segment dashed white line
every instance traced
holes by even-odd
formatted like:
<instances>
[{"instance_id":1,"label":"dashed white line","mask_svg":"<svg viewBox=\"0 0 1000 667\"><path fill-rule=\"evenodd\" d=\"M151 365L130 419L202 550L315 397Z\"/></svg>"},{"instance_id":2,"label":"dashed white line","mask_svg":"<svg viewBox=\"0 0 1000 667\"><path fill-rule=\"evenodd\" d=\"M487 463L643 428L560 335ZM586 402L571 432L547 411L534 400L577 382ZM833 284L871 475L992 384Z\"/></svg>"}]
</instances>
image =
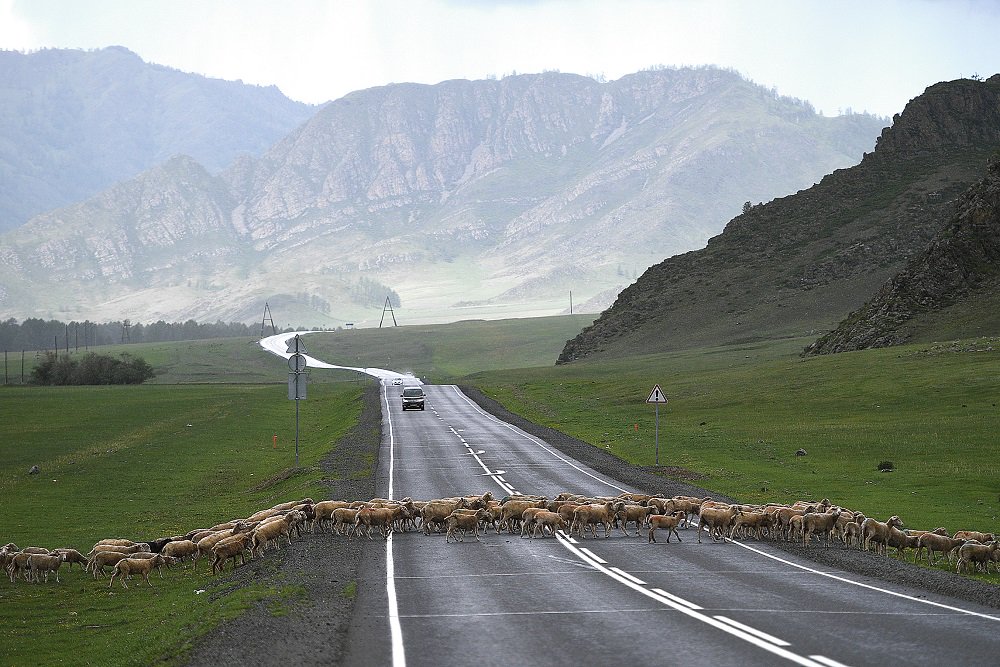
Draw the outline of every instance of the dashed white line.
<instances>
[{"instance_id":1,"label":"dashed white line","mask_svg":"<svg viewBox=\"0 0 1000 667\"><path fill-rule=\"evenodd\" d=\"M762 639L770 642L778 646L790 646L790 643L747 625L741 623L724 616L716 615L714 618Z\"/></svg>"}]
</instances>

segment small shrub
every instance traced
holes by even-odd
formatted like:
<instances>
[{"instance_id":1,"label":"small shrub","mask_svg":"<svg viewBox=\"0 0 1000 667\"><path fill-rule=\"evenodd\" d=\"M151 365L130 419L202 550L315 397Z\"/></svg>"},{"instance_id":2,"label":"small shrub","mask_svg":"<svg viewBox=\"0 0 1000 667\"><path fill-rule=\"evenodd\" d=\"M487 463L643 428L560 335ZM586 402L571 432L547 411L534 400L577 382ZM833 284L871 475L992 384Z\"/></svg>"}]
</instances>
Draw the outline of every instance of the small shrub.
<instances>
[{"instance_id":1,"label":"small shrub","mask_svg":"<svg viewBox=\"0 0 1000 667\"><path fill-rule=\"evenodd\" d=\"M894 463L891 461L883 461L878 464L877 469L880 472L892 472L894 469Z\"/></svg>"}]
</instances>

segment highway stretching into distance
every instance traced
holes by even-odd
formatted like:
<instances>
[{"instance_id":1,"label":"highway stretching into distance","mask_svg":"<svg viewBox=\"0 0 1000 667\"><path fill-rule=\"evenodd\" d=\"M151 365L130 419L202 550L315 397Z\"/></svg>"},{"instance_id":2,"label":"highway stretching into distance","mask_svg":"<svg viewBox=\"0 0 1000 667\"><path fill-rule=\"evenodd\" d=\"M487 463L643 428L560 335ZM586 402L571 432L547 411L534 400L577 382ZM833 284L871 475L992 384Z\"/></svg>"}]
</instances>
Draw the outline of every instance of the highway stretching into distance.
<instances>
[{"instance_id":1,"label":"highway stretching into distance","mask_svg":"<svg viewBox=\"0 0 1000 667\"><path fill-rule=\"evenodd\" d=\"M463 543L445 543L445 534L395 533L364 564L345 663L355 665L602 665L804 665L812 667L883 665L888 661L911 665L1000 665L1000 615L997 610L826 568L790 555L765 541L714 543L705 535L699 545L695 529L679 531L683 540L650 544L633 530L629 538L617 530L608 538L553 537L529 539L489 530L477 542L470 534ZM393 372L357 368L382 379L383 439L378 471L379 491L387 497L423 500L491 491L497 498L517 493L553 496L564 491L593 495L611 495L634 490L585 466L525 432L490 415L451 385L425 385L427 410L402 412Z\"/></svg>"}]
</instances>

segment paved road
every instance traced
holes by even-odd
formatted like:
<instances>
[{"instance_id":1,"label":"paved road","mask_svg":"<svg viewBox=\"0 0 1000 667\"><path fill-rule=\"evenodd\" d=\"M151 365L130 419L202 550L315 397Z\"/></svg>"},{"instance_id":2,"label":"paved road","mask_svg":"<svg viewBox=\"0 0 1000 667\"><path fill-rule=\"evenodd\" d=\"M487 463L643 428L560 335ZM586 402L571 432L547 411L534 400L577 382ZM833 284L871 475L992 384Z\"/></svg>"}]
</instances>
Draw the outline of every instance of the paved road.
<instances>
[{"instance_id":1,"label":"paved road","mask_svg":"<svg viewBox=\"0 0 1000 667\"><path fill-rule=\"evenodd\" d=\"M608 539L528 539L492 533L457 544L446 544L444 535L398 534L369 550L347 657L348 664L447 665L779 665L985 665L1000 665L1000 617L995 610L907 589L887 590L881 583L841 572L823 570L762 543L697 543L694 530L681 531L684 542L647 544L645 539L614 534ZM553 495L563 490L604 496L630 489L570 459L531 436L486 414L453 386L426 386L427 410L401 412L397 387L384 387L381 489L392 497L421 499L492 491L497 497L513 492Z\"/></svg>"}]
</instances>

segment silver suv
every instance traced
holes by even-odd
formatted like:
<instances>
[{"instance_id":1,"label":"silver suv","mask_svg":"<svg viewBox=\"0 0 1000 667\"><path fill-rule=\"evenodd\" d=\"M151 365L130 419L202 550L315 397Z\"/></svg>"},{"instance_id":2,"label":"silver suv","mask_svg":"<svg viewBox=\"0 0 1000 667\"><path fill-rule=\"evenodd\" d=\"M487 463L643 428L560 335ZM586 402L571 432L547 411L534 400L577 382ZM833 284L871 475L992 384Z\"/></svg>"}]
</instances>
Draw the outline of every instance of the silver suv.
<instances>
[{"instance_id":1,"label":"silver suv","mask_svg":"<svg viewBox=\"0 0 1000 667\"><path fill-rule=\"evenodd\" d=\"M414 409L425 410L425 395L421 387L406 387L401 394L402 406L402 410Z\"/></svg>"}]
</instances>

